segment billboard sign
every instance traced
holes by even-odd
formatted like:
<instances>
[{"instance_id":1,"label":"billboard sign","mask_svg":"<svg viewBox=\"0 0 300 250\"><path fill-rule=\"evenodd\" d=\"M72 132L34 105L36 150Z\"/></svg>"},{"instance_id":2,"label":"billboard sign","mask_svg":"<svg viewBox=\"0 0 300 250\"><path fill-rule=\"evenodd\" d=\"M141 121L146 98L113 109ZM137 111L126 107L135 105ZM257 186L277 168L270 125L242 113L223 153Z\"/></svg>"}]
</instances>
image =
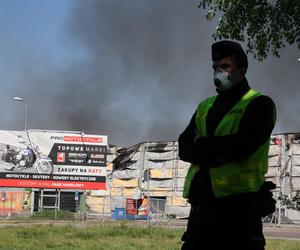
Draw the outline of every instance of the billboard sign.
<instances>
[{"instance_id":1,"label":"billboard sign","mask_svg":"<svg viewBox=\"0 0 300 250\"><path fill-rule=\"evenodd\" d=\"M127 198L126 201L126 214L129 215L147 215L147 199L145 198L134 199L132 198Z\"/></svg>"},{"instance_id":2,"label":"billboard sign","mask_svg":"<svg viewBox=\"0 0 300 250\"><path fill-rule=\"evenodd\" d=\"M7 131L2 130L0 133L0 176L1 186L14 187L22 187L60 189L70 189L105 190L106 172L107 136L99 135L87 135L80 132L54 131L27 130L27 134L25 131Z\"/></svg>"}]
</instances>

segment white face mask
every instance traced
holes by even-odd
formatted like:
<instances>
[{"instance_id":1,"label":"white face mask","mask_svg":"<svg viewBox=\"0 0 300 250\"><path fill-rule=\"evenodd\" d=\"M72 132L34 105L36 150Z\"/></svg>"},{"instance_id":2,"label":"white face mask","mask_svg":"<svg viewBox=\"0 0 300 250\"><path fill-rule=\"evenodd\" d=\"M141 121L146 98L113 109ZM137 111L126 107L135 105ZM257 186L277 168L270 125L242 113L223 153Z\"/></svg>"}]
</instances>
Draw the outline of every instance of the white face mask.
<instances>
[{"instance_id":1,"label":"white face mask","mask_svg":"<svg viewBox=\"0 0 300 250\"><path fill-rule=\"evenodd\" d=\"M233 81L232 77L228 72L219 70L215 70L214 73L214 83L218 91L222 92L226 91L230 89L234 86L236 82L234 81Z\"/></svg>"}]
</instances>

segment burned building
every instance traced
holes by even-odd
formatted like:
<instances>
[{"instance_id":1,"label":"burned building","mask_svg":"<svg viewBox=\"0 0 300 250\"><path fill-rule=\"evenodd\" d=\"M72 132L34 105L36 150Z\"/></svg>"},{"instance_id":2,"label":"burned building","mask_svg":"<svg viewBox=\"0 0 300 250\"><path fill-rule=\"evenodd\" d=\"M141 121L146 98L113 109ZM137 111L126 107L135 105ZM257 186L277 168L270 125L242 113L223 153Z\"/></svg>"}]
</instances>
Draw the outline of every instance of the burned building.
<instances>
[{"instance_id":1,"label":"burned building","mask_svg":"<svg viewBox=\"0 0 300 250\"><path fill-rule=\"evenodd\" d=\"M184 180L189 166L189 164L178 159L178 144L174 141L169 142L148 142L138 144L128 149L122 153L113 161L114 167L112 174L112 196L117 197L122 200L122 195L129 197L144 197L149 198L150 206L150 212L162 214L164 216L187 216L189 211L189 205L182 196Z\"/></svg>"},{"instance_id":2,"label":"burned building","mask_svg":"<svg viewBox=\"0 0 300 250\"><path fill-rule=\"evenodd\" d=\"M125 208L127 199L136 199L144 198L149 200L149 212L153 216L158 215L164 218L170 216L179 218L188 216L190 207L186 200L182 196L184 180L190 164L182 161L178 157L178 144L175 140L166 142L146 142L138 144L126 149L114 147L109 149L111 162L108 164L107 187L106 196L99 196L94 202L94 208L98 207L98 212L105 211L107 214L116 208ZM300 221L300 180L300 134L289 133L285 134L277 134L273 135L270 143L269 158L269 167L266 175L266 179L272 181L277 185L274 191L274 196L277 200L277 211L272 215L271 222L281 223L285 221L296 222ZM91 195L90 202L94 199ZM299 200L297 204L297 196L299 196ZM97 190L90 193L95 194Z\"/></svg>"}]
</instances>

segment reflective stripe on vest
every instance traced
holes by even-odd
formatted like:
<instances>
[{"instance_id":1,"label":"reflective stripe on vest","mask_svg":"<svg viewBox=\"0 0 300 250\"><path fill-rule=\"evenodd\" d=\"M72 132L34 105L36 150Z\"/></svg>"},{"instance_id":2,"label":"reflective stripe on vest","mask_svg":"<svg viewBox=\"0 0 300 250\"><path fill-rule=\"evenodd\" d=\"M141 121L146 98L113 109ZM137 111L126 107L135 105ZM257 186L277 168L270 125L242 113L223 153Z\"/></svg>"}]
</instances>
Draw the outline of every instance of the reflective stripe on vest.
<instances>
[{"instance_id":1,"label":"reflective stripe on vest","mask_svg":"<svg viewBox=\"0 0 300 250\"><path fill-rule=\"evenodd\" d=\"M215 197L221 197L241 193L258 191L265 179L264 175L266 174L268 166L268 153L270 140L267 140L264 144L259 147L252 155L242 160L232 162L218 166L218 167L209 169L211 178L212 188ZM261 95L257 90L250 89L234 106L223 118L217 127L214 135L219 136L234 135L238 130L241 121L245 111L250 102L255 98ZM196 121L198 132L201 137L207 137L206 122L207 113L212 106L217 96L213 96L200 103L198 106L196 116ZM199 170L201 166L191 164L184 183L183 197L188 197L191 183L195 175Z\"/></svg>"}]
</instances>

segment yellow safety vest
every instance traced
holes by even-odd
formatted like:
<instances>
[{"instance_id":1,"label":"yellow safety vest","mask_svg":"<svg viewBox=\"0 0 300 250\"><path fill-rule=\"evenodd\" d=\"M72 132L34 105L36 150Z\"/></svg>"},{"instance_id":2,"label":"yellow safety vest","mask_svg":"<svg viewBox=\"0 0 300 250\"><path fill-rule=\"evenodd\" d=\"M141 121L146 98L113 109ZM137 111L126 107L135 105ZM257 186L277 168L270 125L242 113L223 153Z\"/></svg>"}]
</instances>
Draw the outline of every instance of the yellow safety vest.
<instances>
[{"instance_id":1,"label":"yellow safety vest","mask_svg":"<svg viewBox=\"0 0 300 250\"><path fill-rule=\"evenodd\" d=\"M215 197L222 197L247 192L253 192L258 191L265 180L265 176L268 166L268 155L270 139L263 144L251 155L244 159L230 162L214 168L209 168L210 175L213 194L214 192ZM214 136L220 136L233 135L237 133L240 123L249 103L255 98L262 94L256 91L257 90L250 89L234 106L224 117L218 125L214 134ZM209 110L212 106L217 96L213 96L200 103L198 106L196 114L196 124L200 137L207 137L206 122L206 118ZM191 164L184 183L183 197L188 198L191 183L195 175L201 167L195 164Z\"/></svg>"}]
</instances>

